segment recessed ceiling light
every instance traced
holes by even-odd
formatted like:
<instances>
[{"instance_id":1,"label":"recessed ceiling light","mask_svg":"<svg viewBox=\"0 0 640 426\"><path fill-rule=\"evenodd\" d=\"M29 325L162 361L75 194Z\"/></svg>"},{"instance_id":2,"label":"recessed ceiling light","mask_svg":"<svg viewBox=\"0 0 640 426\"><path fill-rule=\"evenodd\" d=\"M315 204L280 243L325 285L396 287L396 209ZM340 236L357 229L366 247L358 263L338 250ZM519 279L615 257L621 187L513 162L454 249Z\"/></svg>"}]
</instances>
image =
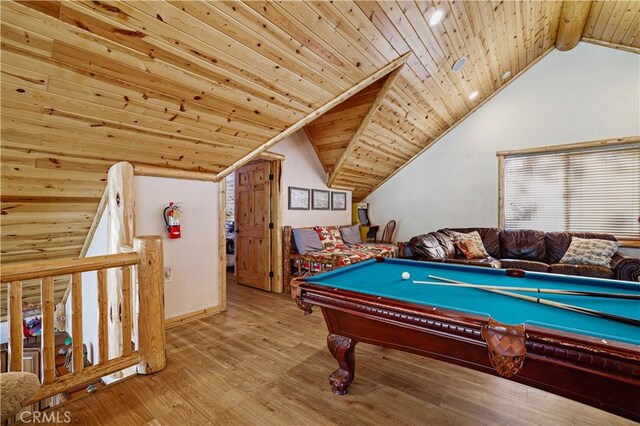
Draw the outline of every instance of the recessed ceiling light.
<instances>
[{"instance_id":1,"label":"recessed ceiling light","mask_svg":"<svg viewBox=\"0 0 640 426\"><path fill-rule=\"evenodd\" d=\"M442 19L444 17L444 13L441 9L436 9L432 14L428 22L429 26L434 26L438 24Z\"/></svg>"},{"instance_id":2,"label":"recessed ceiling light","mask_svg":"<svg viewBox=\"0 0 640 426\"><path fill-rule=\"evenodd\" d=\"M456 61L453 66L452 69L453 72L457 72L461 70L467 62L467 58L466 57L462 57Z\"/></svg>"},{"instance_id":3,"label":"recessed ceiling light","mask_svg":"<svg viewBox=\"0 0 640 426\"><path fill-rule=\"evenodd\" d=\"M473 92L469 94L469 100L473 100L476 99L479 94L479 92L477 91L473 91Z\"/></svg>"},{"instance_id":4,"label":"recessed ceiling light","mask_svg":"<svg viewBox=\"0 0 640 426\"><path fill-rule=\"evenodd\" d=\"M503 73L502 78L504 80L508 79L511 75L511 71L509 70L507 70L507 71Z\"/></svg>"}]
</instances>

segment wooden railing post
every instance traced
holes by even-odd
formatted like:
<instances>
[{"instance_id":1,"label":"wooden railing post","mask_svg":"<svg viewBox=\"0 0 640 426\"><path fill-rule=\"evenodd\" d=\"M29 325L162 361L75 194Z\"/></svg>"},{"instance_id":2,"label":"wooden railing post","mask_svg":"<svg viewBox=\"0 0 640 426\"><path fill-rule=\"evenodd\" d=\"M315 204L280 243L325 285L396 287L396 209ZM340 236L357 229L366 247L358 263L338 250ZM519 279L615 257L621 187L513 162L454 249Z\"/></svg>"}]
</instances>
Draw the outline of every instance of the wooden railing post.
<instances>
[{"instance_id":1,"label":"wooden railing post","mask_svg":"<svg viewBox=\"0 0 640 426\"><path fill-rule=\"evenodd\" d=\"M18 372L22 371L23 361L23 340L22 323L23 319L22 314L22 285L21 281L10 281L8 288L7 298L8 308L8 318L9 340L8 351L9 349L9 361L8 366L10 372Z\"/></svg>"},{"instance_id":2,"label":"wooden railing post","mask_svg":"<svg viewBox=\"0 0 640 426\"><path fill-rule=\"evenodd\" d=\"M139 309L138 336L140 363L138 367L138 374L150 374L161 370L166 366L165 343L164 308L163 246L161 236L142 236L134 238L134 250L139 254L138 275Z\"/></svg>"}]
</instances>

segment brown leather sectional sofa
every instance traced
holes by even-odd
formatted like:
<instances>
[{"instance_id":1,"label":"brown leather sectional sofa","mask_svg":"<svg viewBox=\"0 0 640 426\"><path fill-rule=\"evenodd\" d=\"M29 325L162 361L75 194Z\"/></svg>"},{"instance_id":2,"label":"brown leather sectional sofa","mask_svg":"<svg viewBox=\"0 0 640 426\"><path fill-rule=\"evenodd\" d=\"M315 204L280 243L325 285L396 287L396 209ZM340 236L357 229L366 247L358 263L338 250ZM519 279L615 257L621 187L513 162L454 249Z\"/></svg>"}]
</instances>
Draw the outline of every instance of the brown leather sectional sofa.
<instances>
[{"instance_id":1,"label":"brown leather sectional sofa","mask_svg":"<svg viewBox=\"0 0 640 426\"><path fill-rule=\"evenodd\" d=\"M569 247L572 237L616 240L613 235L589 233L547 232L532 230L500 230L496 228L450 228L413 237L404 247L404 256L418 260L433 261L499 268L516 268L531 271L614 279L632 281L640 281L640 259L630 257L618 252L613 255L610 268L599 266L563 264L558 263ZM482 259L467 259L457 254L450 235L451 231L466 233L478 231L489 256Z\"/></svg>"}]
</instances>

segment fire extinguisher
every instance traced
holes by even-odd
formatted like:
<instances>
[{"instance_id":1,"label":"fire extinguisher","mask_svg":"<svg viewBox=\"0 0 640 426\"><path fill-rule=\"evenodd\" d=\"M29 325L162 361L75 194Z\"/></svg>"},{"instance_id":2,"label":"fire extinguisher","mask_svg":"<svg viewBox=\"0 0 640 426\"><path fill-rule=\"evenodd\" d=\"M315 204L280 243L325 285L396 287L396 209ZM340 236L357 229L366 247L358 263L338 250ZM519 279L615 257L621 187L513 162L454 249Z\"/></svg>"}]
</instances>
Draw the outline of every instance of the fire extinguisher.
<instances>
[{"instance_id":1,"label":"fire extinguisher","mask_svg":"<svg viewBox=\"0 0 640 426\"><path fill-rule=\"evenodd\" d=\"M170 202L168 206L164 209L163 213L163 217L170 239L177 239L181 238L180 217L181 210L176 203Z\"/></svg>"}]
</instances>

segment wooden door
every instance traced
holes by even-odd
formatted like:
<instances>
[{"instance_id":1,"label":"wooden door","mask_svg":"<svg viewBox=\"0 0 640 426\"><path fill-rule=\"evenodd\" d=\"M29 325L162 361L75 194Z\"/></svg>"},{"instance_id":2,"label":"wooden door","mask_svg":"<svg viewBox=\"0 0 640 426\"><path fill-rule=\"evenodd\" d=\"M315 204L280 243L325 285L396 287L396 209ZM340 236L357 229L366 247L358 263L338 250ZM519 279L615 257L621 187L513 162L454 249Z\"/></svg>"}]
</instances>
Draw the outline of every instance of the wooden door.
<instances>
[{"instance_id":1,"label":"wooden door","mask_svg":"<svg viewBox=\"0 0 640 426\"><path fill-rule=\"evenodd\" d=\"M238 283L269 291L271 291L272 272L271 257L271 230L269 226L271 219L271 163L267 161L260 161L243 166L236 171L235 179L236 255L235 274Z\"/></svg>"}]
</instances>

